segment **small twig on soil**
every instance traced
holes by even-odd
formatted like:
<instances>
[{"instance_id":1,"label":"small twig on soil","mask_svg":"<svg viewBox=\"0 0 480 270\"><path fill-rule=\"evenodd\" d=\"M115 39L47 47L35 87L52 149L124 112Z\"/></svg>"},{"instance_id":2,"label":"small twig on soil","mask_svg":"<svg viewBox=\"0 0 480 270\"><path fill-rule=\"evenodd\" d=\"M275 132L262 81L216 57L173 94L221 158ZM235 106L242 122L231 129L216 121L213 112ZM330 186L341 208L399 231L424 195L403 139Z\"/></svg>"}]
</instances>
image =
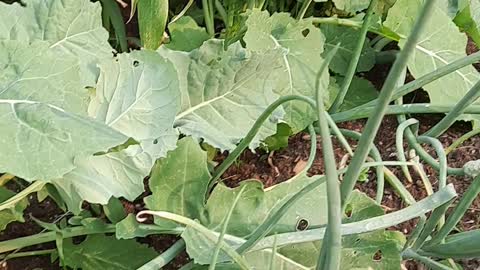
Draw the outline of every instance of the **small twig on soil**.
<instances>
[{"instance_id":1,"label":"small twig on soil","mask_svg":"<svg viewBox=\"0 0 480 270\"><path fill-rule=\"evenodd\" d=\"M272 158L275 152L276 151L271 151L268 156L268 157L267 161L270 166L274 169L276 174L275 177L278 177L280 174L278 167L274 165Z\"/></svg>"},{"instance_id":2,"label":"small twig on soil","mask_svg":"<svg viewBox=\"0 0 480 270\"><path fill-rule=\"evenodd\" d=\"M128 4L121 0L117 0L115 1L123 7L121 8L125 8L129 5Z\"/></svg>"}]
</instances>

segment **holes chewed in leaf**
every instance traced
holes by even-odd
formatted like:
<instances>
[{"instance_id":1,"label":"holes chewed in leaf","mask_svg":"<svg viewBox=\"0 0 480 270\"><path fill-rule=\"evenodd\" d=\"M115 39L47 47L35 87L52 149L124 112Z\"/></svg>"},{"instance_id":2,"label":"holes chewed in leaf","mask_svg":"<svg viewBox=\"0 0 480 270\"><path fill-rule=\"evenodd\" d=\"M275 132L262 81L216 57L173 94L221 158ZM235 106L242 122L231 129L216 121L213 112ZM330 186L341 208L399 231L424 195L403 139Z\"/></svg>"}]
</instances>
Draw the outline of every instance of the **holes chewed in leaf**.
<instances>
[{"instance_id":1,"label":"holes chewed in leaf","mask_svg":"<svg viewBox=\"0 0 480 270\"><path fill-rule=\"evenodd\" d=\"M158 144L158 139L155 139L153 142L153 144Z\"/></svg>"},{"instance_id":2,"label":"holes chewed in leaf","mask_svg":"<svg viewBox=\"0 0 480 270\"><path fill-rule=\"evenodd\" d=\"M307 37L310 32L311 31L307 28L308 29L304 29L302 32L302 35L305 37Z\"/></svg>"},{"instance_id":3,"label":"holes chewed in leaf","mask_svg":"<svg viewBox=\"0 0 480 270\"><path fill-rule=\"evenodd\" d=\"M134 67L138 67L140 63L138 62L140 61L135 60L134 62L133 60L133 65Z\"/></svg>"},{"instance_id":4,"label":"holes chewed in leaf","mask_svg":"<svg viewBox=\"0 0 480 270\"><path fill-rule=\"evenodd\" d=\"M382 254L381 250L379 250L374 254L373 259L375 261L380 261L382 258Z\"/></svg>"},{"instance_id":5,"label":"holes chewed in leaf","mask_svg":"<svg viewBox=\"0 0 480 270\"><path fill-rule=\"evenodd\" d=\"M296 225L296 230L299 231L303 231L307 229L308 229L309 225L309 224L308 220L301 218L303 219L299 219Z\"/></svg>"},{"instance_id":6,"label":"holes chewed in leaf","mask_svg":"<svg viewBox=\"0 0 480 270\"><path fill-rule=\"evenodd\" d=\"M345 209L345 215L349 218L351 218L352 214L353 211L352 206L351 204L348 204Z\"/></svg>"}]
</instances>

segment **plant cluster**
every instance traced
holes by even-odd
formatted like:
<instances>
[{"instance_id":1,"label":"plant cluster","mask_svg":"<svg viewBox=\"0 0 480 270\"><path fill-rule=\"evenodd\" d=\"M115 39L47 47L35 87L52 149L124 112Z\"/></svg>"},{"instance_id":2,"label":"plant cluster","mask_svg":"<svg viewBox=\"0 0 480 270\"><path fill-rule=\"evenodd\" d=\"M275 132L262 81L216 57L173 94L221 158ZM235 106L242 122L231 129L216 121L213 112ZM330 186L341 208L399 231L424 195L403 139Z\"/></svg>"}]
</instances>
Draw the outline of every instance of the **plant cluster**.
<instances>
[{"instance_id":1,"label":"plant cluster","mask_svg":"<svg viewBox=\"0 0 480 270\"><path fill-rule=\"evenodd\" d=\"M432 269L460 269L455 260L480 257L480 229L451 233L480 191L479 162L473 161L460 168L448 167L446 155L480 130L473 129L445 150L438 138L457 120L471 121L476 128L479 118L480 75L472 65L480 60L480 52L466 56L467 35L480 45L480 5L477 1L389 0L272 0L204 0L200 3L157 0L131 0L131 19L137 11L140 40L127 36L119 4L113 0L26 0L21 3L0 3L0 173L0 231L12 222L24 222L24 213L34 193L40 202L49 197L66 213L51 223L30 217L44 229L41 233L0 242L1 260L38 255L48 255L66 269L161 269L185 249L192 260L180 269L401 269L402 260L412 259ZM246 148L272 150L285 147L289 136L306 130L311 136L311 154L304 169L291 179L266 189L259 180L247 180L232 188L222 184L222 176ZM395 114L399 123L396 135L397 161L384 161L373 141L385 114ZM400 166L407 180L411 180L410 166L420 175L429 196L417 201L387 166ZM395 190L408 207L386 215L381 205L386 181ZM178 241L162 254L136 240L151 235L178 235ZM362 75L379 63L391 63L391 68L380 92ZM368 168L375 168L376 198L372 198L353 188ZM441 121L420 135L411 114L445 113ZM466 175L473 178L470 187L459 199L453 185L447 183L447 175ZM337 168L331 137L335 136L352 158L346 168ZM315 157L318 134L321 141L325 175L307 175ZM428 93L430 103L403 104L403 96L421 88ZM368 117L363 133L337 128L337 123ZM417 217L419 222L411 235L386 229ZM434 188L423 169L420 160L438 170L438 187ZM139 213L127 213L121 201L142 202L145 206ZM27 251L21 249L53 241L56 248ZM17 193L6 188L8 181L29 184ZM212 158L217 151L230 153L217 167ZM403 139L420 159L407 160ZM422 147L429 144L436 152L435 158ZM346 138L359 141L356 150L350 146ZM142 196L146 176L150 194ZM404 84L408 72L416 79ZM82 241L71 240L83 235Z\"/></svg>"}]
</instances>

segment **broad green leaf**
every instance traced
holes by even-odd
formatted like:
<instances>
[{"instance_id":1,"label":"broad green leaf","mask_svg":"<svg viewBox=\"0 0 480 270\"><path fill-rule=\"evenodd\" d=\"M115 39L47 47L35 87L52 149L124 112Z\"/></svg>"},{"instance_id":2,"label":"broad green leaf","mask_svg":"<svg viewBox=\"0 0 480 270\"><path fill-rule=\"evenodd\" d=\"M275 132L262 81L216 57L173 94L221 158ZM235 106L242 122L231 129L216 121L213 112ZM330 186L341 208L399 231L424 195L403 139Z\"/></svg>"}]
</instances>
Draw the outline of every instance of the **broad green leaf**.
<instances>
[{"instance_id":1,"label":"broad green leaf","mask_svg":"<svg viewBox=\"0 0 480 270\"><path fill-rule=\"evenodd\" d=\"M135 1L136 4L139 29L141 40L144 47L151 50L156 50L161 45L166 27L167 19L168 21L169 1L167 0L144 0L140 1ZM134 10L132 7L132 11Z\"/></svg>"},{"instance_id":2,"label":"broad green leaf","mask_svg":"<svg viewBox=\"0 0 480 270\"><path fill-rule=\"evenodd\" d=\"M89 106L89 115L97 120L105 123L109 126L138 141L153 140L161 136L168 130L172 128L178 101L178 83L175 68L169 61L152 51L135 51L128 54L119 54L116 59L103 61L100 65L101 72L97 87L96 94Z\"/></svg>"},{"instance_id":3,"label":"broad green leaf","mask_svg":"<svg viewBox=\"0 0 480 270\"><path fill-rule=\"evenodd\" d=\"M370 2L370 0L333 0L335 7L341 10L353 13L367 9Z\"/></svg>"},{"instance_id":4,"label":"broad green leaf","mask_svg":"<svg viewBox=\"0 0 480 270\"><path fill-rule=\"evenodd\" d=\"M246 236L256 228L251 225L260 223L268 214L268 209L273 210L279 204L284 202L283 198L294 193L305 184L316 179L300 176L263 191L261 183L254 181L243 182L242 185L248 185L244 191L245 197L240 200L232 218L232 222L228 230L230 235L224 239L233 246L238 245L238 241L231 235ZM342 269L351 269L361 267L371 267L375 269L399 269L401 260L400 253L404 239L401 234L382 230L365 234L345 236L343 240ZM295 230L298 220L303 219L307 221L309 226L321 226L326 224L326 201L324 193L325 186L321 185L317 190L313 190L302 198L292 208L278 224L274 230L278 232ZM297 267L292 269L308 269L315 266L320 246L319 242L308 243L284 246L279 251L284 259L278 260L283 263L287 261ZM231 202L240 188L230 189L218 185L207 203L209 222L217 218L220 222L210 222L208 226L213 230L217 230L226 211ZM355 191L350 198L350 202L347 207L350 217L345 217L344 223L353 222L384 214L383 209L372 200L362 193ZM210 246L215 244L211 241L188 227L182 235L186 242L189 255L194 258L196 263L208 265L212 250ZM254 251L246 254L248 261L262 263L258 265L259 269L267 268L268 255ZM221 262L226 262L230 259L225 253L221 253ZM382 259L377 261L372 258L380 250ZM249 259L248 255L254 256ZM266 249L265 252L272 252ZM276 198L276 202L271 203Z\"/></svg>"},{"instance_id":5,"label":"broad green leaf","mask_svg":"<svg viewBox=\"0 0 480 270\"><path fill-rule=\"evenodd\" d=\"M118 240L113 236L97 235L89 235L86 240L76 246L70 241L65 241L63 248L65 256L64 261L65 265L74 269L80 268L84 270L96 270L100 269L109 270L118 270L122 269L127 270L136 269L145 263L157 256L156 252L145 245L143 245L134 240Z\"/></svg>"},{"instance_id":6,"label":"broad green leaf","mask_svg":"<svg viewBox=\"0 0 480 270\"><path fill-rule=\"evenodd\" d=\"M28 199L25 198L15 204L13 207L6 209L0 211L0 231L3 231L9 223L15 221L24 222L23 212L28 205ZM7 200L15 195L15 193L9 190L4 187L0 186L0 204Z\"/></svg>"},{"instance_id":7,"label":"broad green leaf","mask_svg":"<svg viewBox=\"0 0 480 270\"><path fill-rule=\"evenodd\" d=\"M126 33L125 24L119 4L114 0L100 0L102 4L102 17L107 19L107 23L110 24L113 28L116 40L117 49L119 45L122 52L128 52L128 46Z\"/></svg>"},{"instance_id":8,"label":"broad green leaf","mask_svg":"<svg viewBox=\"0 0 480 270\"><path fill-rule=\"evenodd\" d=\"M279 123L277 126L277 133L273 135L266 138L263 143L264 143L266 149L270 151L274 151L285 148L288 146L288 140L292 133L290 126L284 123Z\"/></svg>"},{"instance_id":9,"label":"broad green leaf","mask_svg":"<svg viewBox=\"0 0 480 270\"><path fill-rule=\"evenodd\" d=\"M173 128L174 119L178 104L178 84L176 72L172 64L158 54L152 51L138 51L128 54L119 54L115 60L106 60L100 64L101 72L95 96L92 100L89 107L89 114L94 118L117 130L139 142L119 151L113 151L106 154L87 157L76 161L77 168L60 179L53 180L55 185L68 205L70 210L78 212L82 199L94 203L106 204L111 196L122 197L133 200L144 190L143 181L144 177L148 175L156 159L165 156L166 152L175 148L177 135Z\"/></svg>"},{"instance_id":10,"label":"broad green leaf","mask_svg":"<svg viewBox=\"0 0 480 270\"><path fill-rule=\"evenodd\" d=\"M360 30L349 27L323 24L321 27L322 32L325 36L325 49L324 56L335 47L340 42L340 46L337 52L329 64L329 68L336 73L341 75L345 75L356 46L357 46ZM375 65L375 51L370 47L368 38L366 38L357 67L357 72L363 72L368 71Z\"/></svg>"},{"instance_id":11,"label":"broad green leaf","mask_svg":"<svg viewBox=\"0 0 480 270\"><path fill-rule=\"evenodd\" d=\"M336 8L353 14L357 12L362 11L367 9L371 0L333 0L334 3ZM396 0L378 0L376 6L374 10L378 15L381 15L387 12L390 7L394 4Z\"/></svg>"},{"instance_id":12,"label":"broad green leaf","mask_svg":"<svg viewBox=\"0 0 480 270\"><path fill-rule=\"evenodd\" d=\"M0 99L25 100L47 103L63 109L69 112L81 115L86 115L88 103L88 92L81 84L79 63L77 58L60 51L50 49L48 42L42 41L35 41L29 44L23 41L0 41L0 82Z\"/></svg>"},{"instance_id":13,"label":"broad green leaf","mask_svg":"<svg viewBox=\"0 0 480 270\"><path fill-rule=\"evenodd\" d=\"M76 167L75 159L91 155L100 151L104 151L127 140L127 137L101 123L69 113L55 106L26 100L12 100L0 99L0 129L2 133L0 144L2 151L0 158L0 171L7 172L30 181L38 179L46 180L61 176Z\"/></svg>"},{"instance_id":14,"label":"broad green leaf","mask_svg":"<svg viewBox=\"0 0 480 270\"><path fill-rule=\"evenodd\" d=\"M195 264L205 265L210 263L213 252L216 242L208 238L194 229L188 226L181 236L185 240L187 252L192 259L193 257ZM272 249L265 249L259 251L247 252L244 256L248 262L252 269L267 269L270 260L272 256ZM280 254L278 252L275 256L276 266L279 267L274 269L297 270L310 269ZM218 258L218 269L239 269L239 267L227 262L232 261L225 252L221 251ZM226 243L232 246L239 243L227 235L224 240ZM198 270L203 268L194 268ZM218 234L217 233L212 231L212 233Z\"/></svg>"},{"instance_id":15,"label":"broad green leaf","mask_svg":"<svg viewBox=\"0 0 480 270\"><path fill-rule=\"evenodd\" d=\"M161 159L154 167L149 182L149 186L152 194L144 199L146 206L149 210L166 211L184 216L193 219L198 219L203 215L205 195L210 177L207 167L207 153L201 149L200 145L192 137L186 137L178 141L177 149L168 154L166 158ZM155 224L162 225L170 224L176 227L176 224L160 219L155 219Z\"/></svg>"},{"instance_id":16,"label":"broad green leaf","mask_svg":"<svg viewBox=\"0 0 480 270\"><path fill-rule=\"evenodd\" d=\"M225 51L223 40L212 39L204 43L200 48L188 53L170 50L162 47L158 52L175 64L179 78L180 84L182 102L179 112L176 117L175 124L182 133L198 138L203 138L205 142L222 150L233 150L235 146L246 134L260 114L279 96L272 92L283 57L283 50L275 49L260 53L244 50L239 42L231 45ZM281 116L280 112L273 115L264 125L250 147L255 149L261 140L275 133L275 125Z\"/></svg>"},{"instance_id":17,"label":"broad green leaf","mask_svg":"<svg viewBox=\"0 0 480 270\"><path fill-rule=\"evenodd\" d=\"M111 197L107 205L103 206L103 209L106 216L111 223L115 224L119 222L124 219L127 215L125 211L124 207L120 200L117 198L115 198Z\"/></svg>"},{"instance_id":18,"label":"broad green leaf","mask_svg":"<svg viewBox=\"0 0 480 270\"><path fill-rule=\"evenodd\" d=\"M8 172L30 181L40 179L47 180L61 176L74 168L74 158L89 155L106 150L125 141L127 137L104 125L82 117L87 115L88 93L82 86L80 75L80 69L76 58L62 52L51 49L45 41L36 41L30 44L18 41L0 41L0 62L5 64L0 67L0 106L3 113L1 126L3 131L1 143L2 154L0 158L0 171Z\"/></svg>"},{"instance_id":19,"label":"broad green leaf","mask_svg":"<svg viewBox=\"0 0 480 270\"><path fill-rule=\"evenodd\" d=\"M117 239L132 239L138 237L143 237L147 236L151 234L157 233L156 231L148 230L140 227L140 225L133 214L129 214L126 218L119 222L115 225L116 229L115 231L115 235Z\"/></svg>"},{"instance_id":20,"label":"broad green leaf","mask_svg":"<svg viewBox=\"0 0 480 270\"><path fill-rule=\"evenodd\" d=\"M277 80L275 92L280 95L298 94L313 98L315 94L315 82L318 71L323 61L321 56L325 39L321 32L317 27L313 26L310 20L304 19L298 21L293 18L287 13L276 13L271 16L265 11L253 10L250 14L246 22L248 29L244 37L248 49L261 52L280 48L287 51L282 60L283 70ZM284 105L285 113L283 120L292 128L292 132L295 134L304 129L316 119L316 113L309 105L303 102L293 101ZM323 95L327 101L329 94L327 90L329 75L326 69L321 78Z\"/></svg>"},{"instance_id":21,"label":"broad green leaf","mask_svg":"<svg viewBox=\"0 0 480 270\"><path fill-rule=\"evenodd\" d=\"M170 49L188 52L200 47L203 43L205 41L209 39L209 36L204 28L198 26L194 19L188 16L184 16L174 22L168 25L169 30L170 34L170 43L163 45Z\"/></svg>"},{"instance_id":22,"label":"broad green leaf","mask_svg":"<svg viewBox=\"0 0 480 270\"><path fill-rule=\"evenodd\" d=\"M457 27L450 19L448 15L443 11L441 7L436 6L430 19L425 25L415 52L409 60L408 64L408 68L412 75L417 78L448 64L466 55L465 51L467 40L466 35L460 32ZM464 95L479 79L479 75L473 66L467 66L437 80L423 87L428 93L432 104L446 106L456 104ZM416 16L421 4L421 0L398 0L394 6L390 9L385 25L397 33L402 37L399 43L400 47L404 46L406 36L410 33ZM460 119L467 120L475 119L471 116L465 115Z\"/></svg>"},{"instance_id":23,"label":"broad green leaf","mask_svg":"<svg viewBox=\"0 0 480 270\"><path fill-rule=\"evenodd\" d=\"M238 236L246 236L252 232L275 210L294 194L308 184L317 179L316 177L311 178L301 175L299 175L289 180L264 190L262 183L255 180L243 181L241 185L247 185L236 208L232 215L231 222L226 233ZM317 188L308 193L303 198L296 202L277 224L274 228L273 232L285 232L295 230L299 220L304 219L312 226L318 226L325 225L327 221L326 196L325 185L323 184ZM221 226L223 218L229 210L229 207L239 191L241 187L233 188L229 188L223 185L218 185L212 193L207 203L207 219L204 223L210 228L216 230ZM315 211L315 215L311 214Z\"/></svg>"},{"instance_id":24,"label":"broad green leaf","mask_svg":"<svg viewBox=\"0 0 480 270\"><path fill-rule=\"evenodd\" d=\"M355 76L353 79L346 96L340 108L341 111L345 111L357 107L377 98L378 96L378 92L375 88L371 82L365 79ZM340 85L343 81L343 77L337 77L337 81Z\"/></svg>"},{"instance_id":25,"label":"broad green leaf","mask_svg":"<svg viewBox=\"0 0 480 270\"><path fill-rule=\"evenodd\" d=\"M133 145L121 151L108 153L76 160L75 164L77 168L65 175L63 178L51 180L67 204L70 211L77 214L80 210L81 201L85 200L92 203L107 204L111 196L122 197L132 201L144 191L143 181L144 177L148 175L155 161L154 157L139 145Z\"/></svg>"},{"instance_id":26,"label":"broad green leaf","mask_svg":"<svg viewBox=\"0 0 480 270\"><path fill-rule=\"evenodd\" d=\"M61 1L53 0L25 0L25 8L18 3L10 5L0 2L0 40L15 40L28 44L38 40L43 40L47 42L52 49L63 52L68 55L76 56L81 63L81 75L84 86L94 86L98 75L98 68L96 65L99 59L108 57L112 57L112 49L108 43L108 32L102 27L101 11L101 7L100 3L93 3L88 0L65 0ZM51 66L51 61L48 62Z\"/></svg>"},{"instance_id":27,"label":"broad green leaf","mask_svg":"<svg viewBox=\"0 0 480 270\"><path fill-rule=\"evenodd\" d=\"M466 0L464 1L460 1L467 5L461 7L457 7L461 10L459 10L454 19L455 24L464 32L468 34L476 44L478 46L480 46L480 2L477 0Z\"/></svg>"},{"instance_id":28,"label":"broad green leaf","mask_svg":"<svg viewBox=\"0 0 480 270\"><path fill-rule=\"evenodd\" d=\"M400 269L402 260L400 254L403 242L405 241L404 237L401 233L382 230L374 232L362 234L346 236L342 238L342 261L341 268L346 270L360 268L367 268L387 270ZM358 191L354 191L349 199L347 207L347 213L351 216L344 218L343 223L350 223L385 214L382 208L364 194ZM280 253L292 259L309 267L314 267L317 261L319 251L321 244L319 241L309 243L290 245L280 249ZM375 260L374 256L379 250L381 253L381 259Z\"/></svg>"}]
</instances>

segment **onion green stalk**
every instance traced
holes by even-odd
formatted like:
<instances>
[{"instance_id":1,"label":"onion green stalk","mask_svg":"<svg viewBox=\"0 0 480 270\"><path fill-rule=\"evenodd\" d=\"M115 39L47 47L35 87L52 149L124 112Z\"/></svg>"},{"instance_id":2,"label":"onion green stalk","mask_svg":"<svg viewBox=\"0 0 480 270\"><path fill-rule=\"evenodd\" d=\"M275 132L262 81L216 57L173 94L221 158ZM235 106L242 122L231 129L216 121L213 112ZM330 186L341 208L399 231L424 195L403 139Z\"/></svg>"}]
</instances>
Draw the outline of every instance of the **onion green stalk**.
<instances>
[{"instance_id":1,"label":"onion green stalk","mask_svg":"<svg viewBox=\"0 0 480 270\"><path fill-rule=\"evenodd\" d=\"M160 269L169 263L181 252L185 249L185 240L181 239L177 241L165 251L161 254L155 258L151 260L136 270L155 270Z\"/></svg>"},{"instance_id":2,"label":"onion green stalk","mask_svg":"<svg viewBox=\"0 0 480 270\"><path fill-rule=\"evenodd\" d=\"M416 90L421 88L426 85L455 71L459 69L477 62L480 61L480 51L475 53L467 56L452 62L447 65L443 66L408 83L397 89L390 100L391 101L395 100ZM375 106L379 99L376 99L365 104L347 111L345 111L354 116L356 111Z\"/></svg>"},{"instance_id":3,"label":"onion green stalk","mask_svg":"<svg viewBox=\"0 0 480 270\"><path fill-rule=\"evenodd\" d=\"M460 115L464 113L465 109L475 102L480 96L480 80L472 87L452 109L445 117L423 135L431 137L437 137L446 131L457 119Z\"/></svg>"},{"instance_id":4,"label":"onion green stalk","mask_svg":"<svg viewBox=\"0 0 480 270\"><path fill-rule=\"evenodd\" d=\"M480 192L480 175L474 178L473 182L464 194L460 201L457 205L452 213L448 218L444 226L440 229L438 233L434 235L430 241L425 245L429 246L433 246L440 243L453 229L460 220L471 204Z\"/></svg>"},{"instance_id":5,"label":"onion green stalk","mask_svg":"<svg viewBox=\"0 0 480 270\"><path fill-rule=\"evenodd\" d=\"M421 262L427 266L431 269L436 270L451 270L453 269L433 260L427 257L423 256L422 256L413 250L411 249L406 249L402 254L404 258L409 259L414 259L420 262Z\"/></svg>"},{"instance_id":6,"label":"onion green stalk","mask_svg":"<svg viewBox=\"0 0 480 270\"><path fill-rule=\"evenodd\" d=\"M365 16L363 22L362 27L360 31L356 46L351 57L346 73L339 92L332 105L328 112L335 113L340 107L343 103L357 68L360 57L363 50L367 32L370 24L374 9L376 7L378 0L371 0Z\"/></svg>"},{"instance_id":7,"label":"onion green stalk","mask_svg":"<svg viewBox=\"0 0 480 270\"><path fill-rule=\"evenodd\" d=\"M418 103L414 104L390 105L386 109L385 115L410 114L430 114L447 113L452 110L453 106L439 106L433 105L426 103ZM360 106L358 109L341 112L331 115L332 119L336 122L341 122L365 118L368 118L371 114L375 112L375 107L367 107ZM472 105L465 109L464 113L469 114L480 114L480 105Z\"/></svg>"},{"instance_id":8,"label":"onion green stalk","mask_svg":"<svg viewBox=\"0 0 480 270\"><path fill-rule=\"evenodd\" d=\"M444 150L447 155L453 151L460 145L467 140L476 135L480 134L480 128L478 128L473 130L463 135ZM0 182L1 184L1 180Z\"/></svg>"},{"instance_id":9,"label":"onion green stalk","mask_svg":"<svg viewBox=\"0 0 480 270\"><path fill-rule=\"evenodd\" d=\"M396 84L402 73L402 71L406 66L409 57L414 50L423 28L435 6L435 1L426 1L424 4L416 21L412 32L406 42L403 49L394 63L388 76L383 86L375 108L375 112L368 120L365 127L365 131L359 141L359 146L356 151L348 168L341 186L342 209L346 206L346 202L351 193L356 182L361 172L361 167L367 156L386 110L389 103L392 99Z\"/></svg>"},{"instance_id":10,"label":"onion green stalk","mask_svg":"<svg viewBox=\"0 0 480 270\"><path fill-rule=\"evenodd\" d=\"M238 193L227 214L223 222L222 228L214 250L214 253L212 257L211 262L208 269L210 270L214 270L215 269L218 258L222 245L230 220L235 208L241 197L246 187L246 185L244 185Z\"/></svg>"},{"instance_id":11,"label":"onion green stalk","mask_svg":"<svg viewBox=\"0 0 480 270\"><path fill-rule=\"evenodd\" d=\"M376 175L377 179L376 183L377 187L376 192L376 199L375 199L378 204L381 204L383 198L384 190L384 179L385 174L384 172L385 166L381 165L382 166L376 166ZM352 138L356 140L360 140L361 134L355 131L350 130L346 129L341 129L342 134L348 137ZM380 153L378 149L375 145L372 145L371 152L370 150L370 155L374 160L378 162L382 162L381 154Z\"/></svg>"},{"instance_id":12,"label":"onion green stalk","mask_svg":"<svg viewBox=\"0 0 480 270\"><path fill-rule=\"evenodd\" d=\"M316 105L321 138L322 138L322 150L325 169L327 188L328 220L326 231L326 241L323 241L319 258L317 264L317 270L324 269L329 269L334 270L340 268L341 250L341 228L342 218L341 201L338 177L334 152L330 134L328 121L325 115L325 110L323 98L323 94L320 88L321 75L326 68L338 49L340 44L337 44L333 50L328 53L318 73L316 83Z\"/></svg>"}]
</instances>

